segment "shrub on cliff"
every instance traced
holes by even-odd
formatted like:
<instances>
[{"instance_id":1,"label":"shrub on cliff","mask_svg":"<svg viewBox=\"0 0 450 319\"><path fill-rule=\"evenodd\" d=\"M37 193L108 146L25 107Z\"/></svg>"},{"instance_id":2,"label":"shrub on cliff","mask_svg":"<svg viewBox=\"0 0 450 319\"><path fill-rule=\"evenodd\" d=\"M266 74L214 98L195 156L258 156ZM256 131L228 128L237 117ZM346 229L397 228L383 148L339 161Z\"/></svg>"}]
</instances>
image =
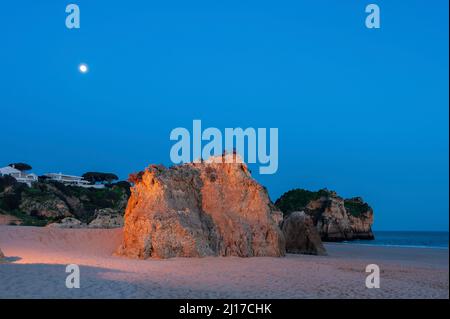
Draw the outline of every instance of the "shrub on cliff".
<instances>
[{"instance_id":1,"label":"shrub on cliff","mask_svg":"<svg viewBox=\"0 0 450 319\"><path fill-rule=\"evenodd\" d=\"M325 189L322 189L318 191L311 191L303 189L293 189L283 194L275 203L275 204L283 213L286 216L295 211L303 211L310 201L316 200L323 196L329 196L329 191Z\"/></svg>"},{"instance_id":2,"label":"shrub on cliff","mask_svg":"<svg viewBox=\"0 0 450 319\"><path fill-rule=\"evenodd\" d=\"M355 217L359 217L364 216L364 214L371 210L371 208L368 204L357 198L358 199L349 199L344 201L344 205L348 213Z\"/></svg>"},{"instance_id":3,"label":"shrub on cliff","mask_svg":"<svg viewBox=\"0 0 450 319\"><path fill-rule=\"evenodd\" d=\"M25 184L17 183L13 177L9 176L0 177L0 209L4 211L9 211L17 209L19 207L21 199L21 195L23 191L27 186Z\"/></svg>"},{"instance_id":4,"label":"shrub on cliff","mask_svg":"<svg viewBox=\"0 0 450 319\"><path fill-rule=\"evenodd\" d=\"M20 204L20 193L14 192L10 192L12 193L1 194L0 197L0 209L4 210L5 211L9 211L14 210L18 208Z\"/></svg>"},{"instance_id":5,"label":"shrub on cliff","mask_svg":"<svg viewBox=\"0 0 450 319\"><path fill-rule=\"evenodd\" d=\"M127 181L119 181L119 182L111 184L110 184L112 189L120 189L126 192L126 193L129 197L131 193L130 187L131 188L132 185Z\"/></svg>"},{"instance_id":6,"label":"shrub on cliff","mask_svg":"<svg viewBox=\"0 0 450 319\"><path fill-rule=\"evenodd\" d=\"M7 175L3 176L0 176L0 193L4 191L6 187L13 186L17 184L17 182L15 178L11 176Z\"/></svg>"}]
</instances>

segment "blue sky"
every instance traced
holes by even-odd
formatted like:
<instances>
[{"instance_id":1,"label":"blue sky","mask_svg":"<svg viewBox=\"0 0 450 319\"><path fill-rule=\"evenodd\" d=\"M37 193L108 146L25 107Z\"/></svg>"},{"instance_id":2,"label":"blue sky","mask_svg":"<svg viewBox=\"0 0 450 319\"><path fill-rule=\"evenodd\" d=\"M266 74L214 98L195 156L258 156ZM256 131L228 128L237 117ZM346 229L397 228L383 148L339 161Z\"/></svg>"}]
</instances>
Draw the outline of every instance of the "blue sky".
<instances>
[{"instance_id":1,"label":"blue sky","mask_svg":"<svg viewBox=\"0 0 450 319\"><path fill-rule=\"evenodd\" d=\"M275 175L254 176L268 188L272 199L277 199L283 192L296 187L311 189L329 188L346 197L361 196L375 208L375 230L448 230L449 197L448 96L448 1L373 1L381 7L381 30L365 29L365 1L172 1L168 2L144 1L123 2L99 1L75 1L81 8L81 29L72 31L65 27L65 7L69 1L7 1L0 6L0 117L3 134L0 151L0 165L20 161L29 162L37 173L53 171L79 174L94 170L115 172L123 178L151 163L170 164L170 131L177 126L191 128L193 119L201 119L203 127L279 127L279 170ZM80 74L76 67L83 62L89 65L90 73Z\"/></svg>"}]
</instances>

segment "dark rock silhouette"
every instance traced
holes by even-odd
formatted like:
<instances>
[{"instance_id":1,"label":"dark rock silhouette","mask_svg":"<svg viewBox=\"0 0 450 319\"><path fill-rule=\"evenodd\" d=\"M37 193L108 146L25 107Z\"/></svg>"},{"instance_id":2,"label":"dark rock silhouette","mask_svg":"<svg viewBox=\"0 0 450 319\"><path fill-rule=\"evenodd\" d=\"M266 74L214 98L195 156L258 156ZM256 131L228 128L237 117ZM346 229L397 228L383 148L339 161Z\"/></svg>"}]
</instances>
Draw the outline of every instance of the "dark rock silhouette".
<instances>
[{"instance_id":1,"label":"dark rock silhouette","mask_svg":"<svg viewBox=\"0 0 450 319\"><path fill-rule=\"evenodd\" d=\"M312 218L303 212L292 212L287 218L283 220L281 228L285 237L286 246L286 252L289 253L309 254L316 255L326 255L326 251L323 245L319 234L315 226L314 226Z\"/></svg>"}]
</instances>

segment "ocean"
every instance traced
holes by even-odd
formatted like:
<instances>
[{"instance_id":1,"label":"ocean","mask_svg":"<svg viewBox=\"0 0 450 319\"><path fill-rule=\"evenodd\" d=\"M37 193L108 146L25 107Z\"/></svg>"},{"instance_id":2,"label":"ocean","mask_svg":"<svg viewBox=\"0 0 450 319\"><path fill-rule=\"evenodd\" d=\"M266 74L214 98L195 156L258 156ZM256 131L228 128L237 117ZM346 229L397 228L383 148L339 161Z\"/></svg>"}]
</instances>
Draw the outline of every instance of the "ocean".
<instances>
[{"instance_id":1,"label":"ocean","mask_svg":"<svg viewBox=\"0 0 450 319\"><path fill-rule=\"evenodd\" d=\"M449 248L449 232L412 231L374 231L375 240L360 240L348 242L354 244L382 246L414 247L431 248Z\"/></svg>"}]
</instances>

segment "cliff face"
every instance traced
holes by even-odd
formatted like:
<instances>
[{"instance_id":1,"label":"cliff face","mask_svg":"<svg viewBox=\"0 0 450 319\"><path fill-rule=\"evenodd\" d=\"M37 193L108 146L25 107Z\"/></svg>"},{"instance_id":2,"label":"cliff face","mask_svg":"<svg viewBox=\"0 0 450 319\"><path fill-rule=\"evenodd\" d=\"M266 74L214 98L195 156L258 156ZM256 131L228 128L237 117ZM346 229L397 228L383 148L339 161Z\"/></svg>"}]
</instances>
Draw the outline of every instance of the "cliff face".
<instances>
[{"instance_id":1,"label":"cliff face","mask_svg":"<svg viewBox=\"0 0 450 319\"><path fill-rule=\"evenodd\" d=\"M38 226L44 226L50 223L59 221L67 217L73 217L79 219L84 223L88 223L98 216L97 211L104 209L109 209L119 215L123 216L129 195L129 190L122 186L114 185L100 189L66 186L60 183L50 181L33 183L32 188L20 183L13 178L8 176L0 177L0 216L0 220L15 220L13 224L18 224Z\"/></svg>"},{"instance_id":2,"label":"cliff face","mask_svg":"<svg viewBox=\"0 0 450 319\"><path fill-rule=\"evenodd\" d=\"M317 192L313 192L297 189L288 192L281 196L275 203L283 212L286 218L293 211L303 211L312 218L315 225L323 241L339 241L359 239L374 239L371 227L373 223L373 211L369 205L360 198L343 199L334 192L325 190L321 190Z\"/></svg>"},{"instance_id":3,"label":"cliff face","mask_svg":"<svg viewBox=\"0 0 450 319\"><path fill-rule=\"evenodd\" d=\"M252 178L245 164L216 163L224 157L214 157L203 163L191 163L168 168L152 165L142 172L134 176L134 185L125 214L124 241L118 250L118 254L136 258L146 258L150 257L165 258L180 256L185 257L212 256L284 256L284 238L272 215L276 213L265 189Z\"/></svg>"},{"instance_id":4,"label":"cliff face","mask_svg":"<svg viewBox=\"0 0 450 319\"><path fill-rule=\"evenodd\" d=\"M361 197L357 197L353 198L344 200L344 205L349 215L348 215L350 222L353 237L350 239L366 239L370 240L374 239L374 236L371 227L373 223L373 211L371 207L366 203L365 203Z\"/></svg>"}]
</instances>

